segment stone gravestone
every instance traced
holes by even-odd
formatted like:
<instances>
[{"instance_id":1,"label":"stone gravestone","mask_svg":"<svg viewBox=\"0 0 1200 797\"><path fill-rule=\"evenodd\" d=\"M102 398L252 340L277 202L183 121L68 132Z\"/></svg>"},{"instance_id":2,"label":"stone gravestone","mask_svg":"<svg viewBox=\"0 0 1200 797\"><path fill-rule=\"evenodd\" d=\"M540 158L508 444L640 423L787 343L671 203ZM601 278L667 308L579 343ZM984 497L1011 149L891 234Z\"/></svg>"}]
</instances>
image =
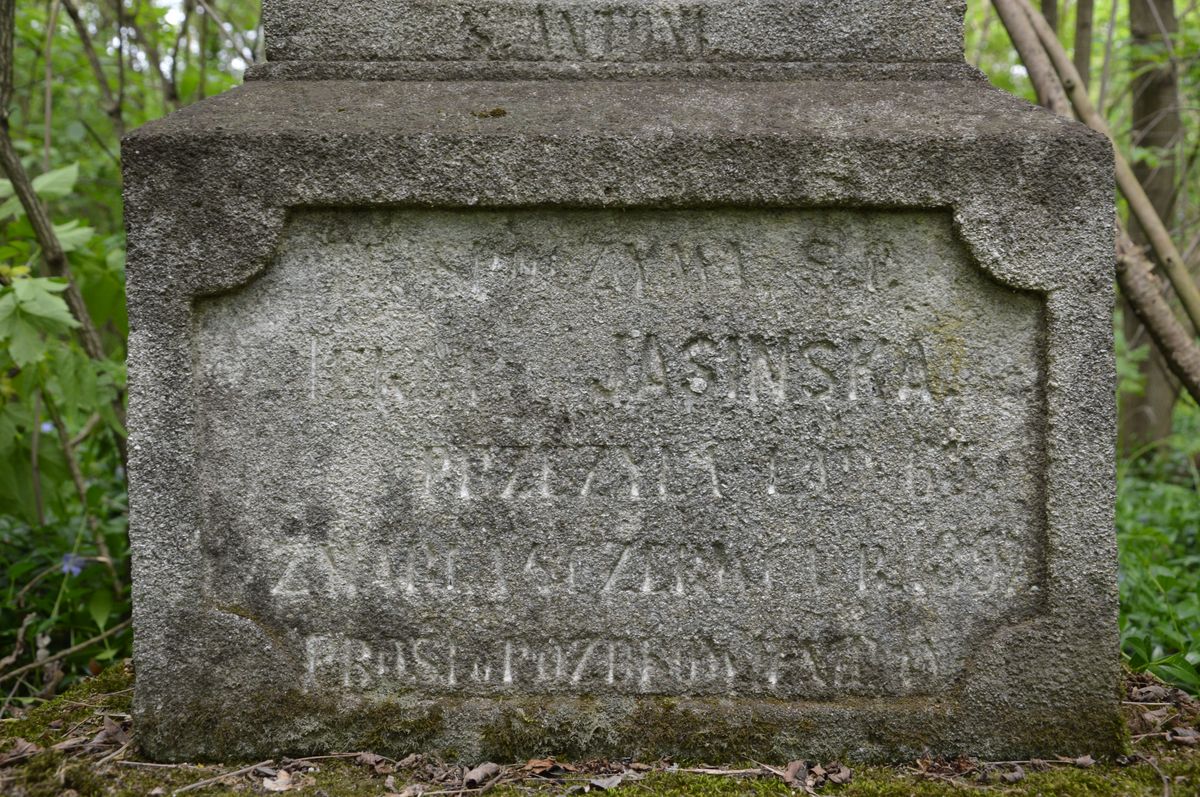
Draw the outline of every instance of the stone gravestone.
<instances>
[{"instance_id":1,"label":"stone gravestone","mask_svg":"<svg viewBox=\"0 0 1200 797\"><path fill-rule=\"evenodd\" d=\"M948 0L544 0L266 1L267 57L242 87L141 128L124 141L129 238L131 490L135 577L137 725L144 749L163 760L349 750L435 750L472 760L533 755L674 755L713 760L836 755L864 759L965 752L992 758L1111 752L1119 748L1113 528L1112 187L1110 148L1102 137L992 89L962 61L961 3Z\"/></svg>"}]
</instances>

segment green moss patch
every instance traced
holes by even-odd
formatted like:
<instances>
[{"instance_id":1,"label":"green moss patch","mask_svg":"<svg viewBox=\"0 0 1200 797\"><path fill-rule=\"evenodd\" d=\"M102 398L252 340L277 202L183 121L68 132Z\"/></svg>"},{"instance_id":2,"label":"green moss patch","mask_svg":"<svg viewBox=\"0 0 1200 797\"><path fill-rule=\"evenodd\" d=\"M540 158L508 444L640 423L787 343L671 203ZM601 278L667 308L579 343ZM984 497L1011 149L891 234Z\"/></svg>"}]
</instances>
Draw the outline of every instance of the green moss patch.
<instances>
[{"instance_id":1,"label":"green moss patch","mask_svg":"<svg viewBox=\"0 0 1200 797\"><path fill-rule=\"evenodd\" d=\"M744 762L711 774L663 760L636 765L627 759L570 763L546 761L510 764L480 786L465 787L467 767L418 754L399 761L370 753L274 760L255 770L252 762L163 765L141 759L132 740L129 713L133 674L126 666L117 666L18 718L0 721L0 794L16 797L169 795L186 786L206 784L185 794L220 795L267 793L266 783L278 785L281 770L292 785L285 793L318 797L397 794L418 786L425 791L472 797L485 792L496 797L523 797L605 791L616 797L696 795L700 797L766 797L802 794L779 777L787 762ZM1176 795L1200 793L1200 749L1184 743L1197 722L1194 703L1165 704L1163 695L1185 702L1186 696L1151 685L1142 677L1129 685L1131 696L1148 689L1155 701L1129 707L1132 755L1082 766L1071 762L986 763L968 759L952 762L926 760L897 766L854 766L849 783L823 783L816 793L852 797L933 797L968 793L1062 797L1159 797L1167 786ZM518 712L497 723L488 742L494 760L507 764L505 755L523 746L525 732L542 735L548 728ZM388 727L389 712L360 719L377 727L380 749L394 747L398 733L408 739L416 729ZM664 703L661 716L643 716L645 732L653 737L658 727L679 728L674 706ZM719 729L722 733L776 734L787 729L750 726ZM714 736L712 761L720 761L724 749ZM628 772L619 785L610 778Z\"/></svg>"}]
</instances>

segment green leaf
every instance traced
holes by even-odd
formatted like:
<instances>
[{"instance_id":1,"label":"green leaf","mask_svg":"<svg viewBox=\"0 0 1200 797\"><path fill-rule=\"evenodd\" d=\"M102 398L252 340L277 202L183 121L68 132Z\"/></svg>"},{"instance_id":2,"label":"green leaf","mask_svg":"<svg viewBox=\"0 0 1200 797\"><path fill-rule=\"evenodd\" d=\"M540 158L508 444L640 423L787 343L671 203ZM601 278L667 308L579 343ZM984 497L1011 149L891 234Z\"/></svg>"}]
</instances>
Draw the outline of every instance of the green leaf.
<instances>
[{"instance_id":1,"label":"green leaf","mask_svg":"<svg viewBox=\"0 0 1200 797\"><path fill-rule=\"evenodd\" d=\"M0 199L6 199L14 195L14 189L10 180L4 179L0 179Z\"/></svg>"},{"instance_id":2,"label":"green leaf","mask_svg":"<svg viewBox=\"0 0 1200 797\"><path fill-rule=\"evenodd\" d=\"M65 197L71 193L78 179L79 173L79 163L74 163L68 166L45 173L33 179L32 184L35 192L44 199L53 199Z\"/></svg>"},{"instance_id":3,"label":"green leaf","mask_svg":"<svg viewBox=\"0 0 1200 797\"><path fill-rule=\"evenodd\" d=\"M47 347L42 335L38 329L20 318L13 318L8 325L8 347L9 353L16 365L21 368L38 361L44 356Z\"/></svg>"},{"instance_id":4,"label":"green leaf","mask_svg":"<svg viewBox=\"0 0 1200 797\"><path fill-rule=\"evenodd\" d=\"M94 231L91 227L81 226L80 220L73 220L65 223L54 225L54 230L64 252L72 252L87 243L94 235Z\"/></svg>"},{"instance_id":5,"label":"green leaf","mask_svg":"<svg viewBox=\"0 0 1200 797\"><path fill-rule=\"evenodd\" d=\"M18 279L13 284L18 303L18 310L23 314L36 316L68 328L74 328L78 326L65 301L60 296L54 295L63 292L67 287L65 283L53 281L47 278Z\"/></svg>"},{"instance_id":6,"label":"green leaf","mask_svg":"<svg viewBox=\"0 0 1200 797\"><path fill-rule=\"evenodd\" d=\"M11 197L0 204L0 220L3 220L13 215L20 216L24 213L23 207L17 197Z\"/></svg>"},{"instance_id":7,"label":"green leaf","mask_svg":"<svg viewBox=\"0 0 1200 797\"><path fill-rule=\"evenodd\" d=\"M105 629L112 613L113 603L113 597L109 589L101 588L92 594L88 607L89 613L101 632Z\"/></svg>"},{"instance_id":8,"label":"green leaf","mask_svg":"<svg viewBox=\"0 0 1200 797\"><path fill-rule=\"evenodd\" d=\"M0 339L4 338L4 331L5 327L3 322L14 315L17 309L17 298L14 290L9 289L0 291Z\"/></svg>"}]
</instances>

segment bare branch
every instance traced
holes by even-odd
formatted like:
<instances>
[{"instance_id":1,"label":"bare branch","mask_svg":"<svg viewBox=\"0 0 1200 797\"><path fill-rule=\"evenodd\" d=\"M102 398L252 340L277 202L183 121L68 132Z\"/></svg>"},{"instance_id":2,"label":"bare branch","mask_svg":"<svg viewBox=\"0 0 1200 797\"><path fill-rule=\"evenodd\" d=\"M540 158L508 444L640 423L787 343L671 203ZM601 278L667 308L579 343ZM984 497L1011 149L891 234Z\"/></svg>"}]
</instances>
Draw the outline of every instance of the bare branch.
<instances>
[{"instance_id":1,"label":"bare branch","mask_svg":"<svg viewBox=\"0 0 1200 797\"><path fill-rule=\"evenodd\" d=\"M123 631L130 626L132 621L127 619L96 636L61 651L44 659L15 669L5 673L0 674L0 682L13 678L43 666L48 663L60 660L90 647L102 641Z\"/></svg>"},{"instance_id":2,"label":"bare branch","mask_svg":"<svg viewBox=\"0 0 1200 797\"><path fill-rule=\"evenodd\" d=\"M1102 70L1101 81L1097 102L1097 106L1100 110L1105 108L1105 101L1110 81L1114 47L1116 22L1120 0L1112 0L1106 37L1105 53Z\"/></svg>"},{"instance_id":3,"label":"bare branch","mask_svg":"<svg viewBox=\"0 0 1200 797\"><path fill-rule=\"evenodd\" d=\"M1076 21L1074 43L1074 63L1083 85L1088 86L1090 81L1094 10L1094 0L1077 0L1076 7Z\"/></svg>"},{"instance_id":4,"label":"bare branch","mask_svg":"<svg viewBox=\"0 0 1200 797\"><path fill-rule=\"evenodd\" d=\"M1041 105L1061 115L1071 116L1070 103L1057 77L1053 65L1039 41L1037 34L1017 0L993 0L993 4L1025 66Z\"/></svg>"},{"instance_id":5,"label":"bare branch","mask_svg":"<svg viewBox=\"0 0 1200 797\"><path fill-rule=\"evenodd\" d=\"M254 63L254 52L245 42L243 38L236 32L232 25L227 24L207 0L198 0L201 7L205 10L206 14L212 18L218 29L228 40L231 47L249 64Z\"/></svg>"},{"instance_id":6,"label":"bare branch","mask_svg":"<svg viewBox=\"0 0 1200 797\"><path fill-rule=\"evenodd\" d=\"M48 17L44 50L44 81L43 104L43 171L49 171L51 167L51 160L50 155L51 145L53 102L53 64L52 53L53 43L56 31L59 8L59 0L53 0Z\"/></svg>"},{"instance_id":7,"label":"bare branch","mask_svg":"<svg viewBox=\"0 0 1200 797\"><path fill-rule=\"evenodd\" d=\"M984 6L984 18L974 54L972 58L972 64L978 68L982 61L983 55L985 51L994 17L992 6L989 4Z\"/></svg>"},{"instance_id":8,"label":"bare branch","mask_svg":"<svg viewBox=\"0 0 1200 797\"><path fill-rule=\"evenodd\" d=\"M14 86L13 63L15 20L15 0L0 0L0 122L7 130L7 121Z\"/></svg>"},{"instance_id":9,"label":"bare branch","mask_svg":"<svg viewBox=\"0 0 1200 797\"><path fill-rule=\"evenodd\" d=\"M1126 231L1122 230L1118 239L1117 262L1117 274L1120 287L1130 306L1155 343L1168 367L1195 400L1200 404L1200 348L1176 318L1162 293L1160 282L1154 274L1152 265L1142 250L1134 244Z\"/></svg>"},{"instance_id":10,"label":"bare branch","mask_svg":"<svg viewBox=\"0 0 1200 797\"><path fill-rule=\"evenodd\" d=\"M146 54L146 59L150 64L159 80L163 96L164 108L171 106L175 107L179 106L177 89L171 78L162 67L162 56L153 37L148 37L141 28L135 11L127 23L132 30L138 42Z\"/></svg>"},{"instance_id":11,"label":"bare branch","mask_svg":"<svg viewBox=\"0 0 1200 797\"><path fill-rule=\"evenodd\" d=\"M39 526L45 526L44 506L41 486L40 455L41 409L41 391L34 393L33 402L31 441L31 470L35 515Z\"/></svg>"},{"instance_id":12,"label":"bare branch","mask_svg":"<svg viewBox=\"0 0 1200 797\"><path fill-rule=\"evenodd\" d=\"M171 85L175 88L177 104L179 99L178 94L178 70L182 45L186 37L190 41L190 22L194 5L190 0L184 0L184 17L177 31L171 55L171 61L169 77Z\"/></svg>"},{"instance_id":13,"label":"bare branch","mask_svg":"<svg viewBox=\"0 0 1200 797\"><path fill-rule=\"evenodd\" d=\"M1200 330L1200 291L1191 276L1166 227L1128 162L1114 145L1118 185L1139 225L1145 233L1172 286L1175 290L1194 329ZM1092 105L1072 63L1046 23L1033 9L1028 0L993 0L999 7L1017 4L1025 10L1026 17L1035 29L1044 49L1043 55L1048 54L1079 118L1095 130L1111 138L1111 133L1105 121Z\"/></svg>"},{"instance_id":14,"label":"bare branch","mask_svg":"<svg viewBox=\"0 0 1200 797\"><path fill-rule=\"evenodd\" d=\"M45 394L43 398L49 415L54 426L74 485L81 505L81 509L92 534L98 555L109 572L114 592L119 594L121 589L121 580L116 571L113 559L102 529L94 515L88 511L87 490L71 438L62 417L49 394Z\"/></svg>"},{"instance_id":15,"label":"bare branch","mask_svg":"<svg viewBox=\"0 0 1200 797\"><path fill-rule=\"evenodd\" d=\"M121 104L113 93L85 22L82 18L73 0L61 0L63 7L71 18L85 54L101 92L105 106L105 111L110 118L118 137L124 136L124 125Z\"/></svg>"},{"instance_id":16,"label":"bare branch","mask_svg":"<svg viewBox=\"0 0 1200 797\"><path fill-rule=\"evenodd\" d=\"M99 336L83 298L70 272L67 259L45 208L33 189L32 183L15 150L9 132L7 121L7 103L0 117L0 169L10 181L32 227L48 273L65 279L68 284L63 296L79 326L78 333L82 347L89 357L95 360L105 360L105 353ZM4 26L4 32L0 32L0 48L0 63L11 64L14 22L13 0L0 0L0 21ZM114 402L114 412L121 426L125 425L125 411L119 396ZM126 441L122 434L116 434L116 441L123 463L127 457ZM0 94L11 99L11 86L0 88Z\"/></svg>"},{"instance_id":17,"label":"bare branch","mask_svg":"<svg viewBox=\"0 0 1200 797\"><path fill-rule=\"evenodd\" d=\"M50 275L67 279L68 286L64 296L73 315L80 325L79 336L85 352L93 359L103 359L105 355L98 334L82 297L70 273L66 257L44 206L34 191L31 180L25 171L6 131L0 137L0 166L11 182L14 190L34 230L35 236L42 250L43 260Z\"/></svg>"},{"instance_id":18,"label":"bare branch","mask_svg":"<svg viewBox=\"0 0 1200 797\"><path fill-rule=\"evenodd\" d=\"M1041 12L1050 27L1057 35L1059 15L1058 0L1040 0Z\"/></svg>"}]
</instances>

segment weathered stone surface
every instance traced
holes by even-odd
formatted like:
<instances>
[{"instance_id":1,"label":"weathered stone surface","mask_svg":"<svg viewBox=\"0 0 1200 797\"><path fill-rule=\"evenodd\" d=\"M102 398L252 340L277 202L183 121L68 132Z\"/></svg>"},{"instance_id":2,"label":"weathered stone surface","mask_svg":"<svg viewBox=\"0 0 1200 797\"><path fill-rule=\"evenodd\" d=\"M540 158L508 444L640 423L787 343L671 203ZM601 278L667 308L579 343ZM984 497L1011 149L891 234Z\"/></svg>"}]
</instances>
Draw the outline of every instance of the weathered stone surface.
<instances>
[{"instance_id":1,"label":"weathered stone surface","mask_svg":"<svg viewBox=\"0 0 1200 797\"><path fill-rule=\"evenodd\" d=\"M405 211L297 213L288 223L272 270L239 293L197 305L197 390L207 594L219 605L244 607L305 650L304 688L498 695L522 689L541 693L755 695L800 700L937 695L960 678L971 651L1000 627L1035 616L1044 592L1040 520L1033 511L1041 484L1042 308L1034 296L999 286L972 265L946 214L827 211Z\"/></svg>"},{"instance_id":2,"label":"weathered stone surface","mask_svg":"<svg viewBox=\"0 0 1200 797\"><path fill-rule=\"evenodd\" d=\"M763 80L257 81L134 132L124 144L129 232L131 488L140 743L163 759L369 749L438 749L468 758L558 753L734 758L830 755L875 758L961 752L1004 758L1117 750L1111 295L1112 154L1103 138L968 79L797 80L761 64Z\"/></svg>"},{"instance_id":3,"label":"weathered stone surface","mask_svg":"<svg viewBox=\"0 0 1200 797\"><path fill-rule=\"evenodd\" d=\"M276 0L264 4L264 22L270 61L472 61L689 62L693 61L858 62L962 61L962 0L739 0L415 0L352 0L336 3L315 3L310 0Z\"/></svg>"}]
</instances>

